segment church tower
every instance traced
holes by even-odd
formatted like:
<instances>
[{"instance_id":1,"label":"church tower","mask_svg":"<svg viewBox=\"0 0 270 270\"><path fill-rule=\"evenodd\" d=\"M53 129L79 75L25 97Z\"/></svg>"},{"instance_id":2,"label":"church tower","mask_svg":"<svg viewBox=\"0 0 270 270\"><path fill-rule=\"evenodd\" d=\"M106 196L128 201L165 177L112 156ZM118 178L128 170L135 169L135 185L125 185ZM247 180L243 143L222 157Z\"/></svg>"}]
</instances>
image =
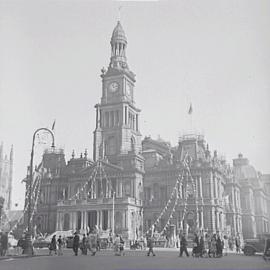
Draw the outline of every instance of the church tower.
<instances>
[{"instance_id":1,"label":"church tower","mask_svg":"<svg viewBox=\"0 0 270 270\"><path fill-rule=\"evenodd\" d=\"M139 115L140 111L135 105L134 97L135 75L128 67L126 55L127 39L119 20L113 31L110 44L111 44L111 55L109 67L106 71L103 67L101 76L102 80L102 93L101 102L95 106L96 110L96 128L94 132L94 150L93 157L95 161L99 159L107 158L112 163L119 165L121 155L126 155L132 153L140 156L141 152L141 135L139 129Z\"/></svg>"}]
</instances>

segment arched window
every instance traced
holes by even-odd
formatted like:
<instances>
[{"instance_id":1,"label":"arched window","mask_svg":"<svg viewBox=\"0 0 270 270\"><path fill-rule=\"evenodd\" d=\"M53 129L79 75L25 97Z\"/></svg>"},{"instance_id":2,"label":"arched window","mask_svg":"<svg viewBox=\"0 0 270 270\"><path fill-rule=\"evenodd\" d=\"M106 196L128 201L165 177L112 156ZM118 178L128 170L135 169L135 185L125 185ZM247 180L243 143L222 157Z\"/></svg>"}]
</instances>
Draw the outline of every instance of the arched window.
<instances>
[{"instance_id":1,"label":"arched window","mask_svg":"<svg viewBox=\"0 0 270 270\"><path fill-rule=\"evenodd\" d=\"M121 231L122 227L122 213L120 212L116 212L115 217L115 228L116 232L120 233L119 232Z\"/></svg>"},{"instance_id":2,"label":"arched window","mask_svg":"<svg viewBox=\"0 0 270 270\"><path fill-rule=\"evenodd\" d=\"M131 144L131 151L134 152L135 152L135 138L132 136L130 140Z\"/></svg>"}]
</instances>

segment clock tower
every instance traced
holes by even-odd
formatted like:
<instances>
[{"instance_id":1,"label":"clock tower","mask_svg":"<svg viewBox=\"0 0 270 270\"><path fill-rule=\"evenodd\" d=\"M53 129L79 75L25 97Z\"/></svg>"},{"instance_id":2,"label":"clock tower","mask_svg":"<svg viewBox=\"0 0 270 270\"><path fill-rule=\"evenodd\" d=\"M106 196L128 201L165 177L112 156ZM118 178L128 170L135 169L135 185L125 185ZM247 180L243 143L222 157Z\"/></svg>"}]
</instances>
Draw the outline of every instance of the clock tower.
<instances>
[{"instance_id":1,"label":"clock tower","mask_svg":"<svg viewBox=\"0 0 270 270\"><path fill-rule=\"evenodd\" d=\"M140 111L135 105L134 97L135 75L129 68L126 56L127 40L123 29L119 20L113 31L110 43L111 47L111 54L110 63L107 70L103 68L101 71L102 85L102 95L100 104L96 104L96 128L94 132L94 151L93 156L94 160L105 158L110 162L117 165L123 166L127 159L127 155L135 155L142 164L141 147L141 135L139 129L139 115Z\"/></svg>"},{"instance_id":2,"label":"clock tower","mask_svg":"<svg viewBox=\"0 0 270 270\"><path fill-rule=\"evenodd\" d=\"M136 239L142 234L143 216L142 206L144 163L144 159L142 153L141 134L139 130L139 115L140 111L135 105L134 97L135 75L129 68L126 56L127 40L119 20L113 31L111 39L111 56L108 68L101 70L102 86L102 95L100 103L95 105L96 111L96 127L94 133L93 157L95 161L100 160L108 162L108 166L112 164L117 166L120 170L116 180L116 203L115 208L116 214L116 222L123 221L121 233L127 239Z\"/></svg>"}]
</instances>

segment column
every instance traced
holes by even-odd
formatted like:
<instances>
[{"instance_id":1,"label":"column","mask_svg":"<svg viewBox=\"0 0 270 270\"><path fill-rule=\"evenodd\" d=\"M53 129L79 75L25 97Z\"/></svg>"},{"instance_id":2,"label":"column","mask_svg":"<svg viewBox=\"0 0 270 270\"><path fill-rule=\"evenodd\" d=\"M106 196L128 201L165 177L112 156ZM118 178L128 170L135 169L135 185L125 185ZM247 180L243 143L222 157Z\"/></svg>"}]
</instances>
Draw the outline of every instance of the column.
<instances>
[{"instance_id":1,"label":"column","mask_svg":"<svg viewBox=\"0 0 270 270\"><path fill-rule=\"evenodd\" d=\"M72 216L72 212L70 212L69 215L69 229L73 229Z\"/></svg>"},{"instance_id":2,"label":"column","mask_svg":"<svg viewBox=\"0 0 270 270\"><path fill-rule=\"evenodd\" d=\"M75 212L73 212L73 229L77 229L77 225L76 227L77 223L76 221L77 217L77 213Z\"/></svg>"},{"instance_id":3,"label":"column","mask_svg":"<svg viewBox=\"0 0 270 270\"><path fill-rule=\"evenodd\" d=\"M108 210L108 228L111 228L111 211L113 210Z\"/></svg>"},{"instance_id":4,"label":"column","mask_svg":"<svg viewBox=\"0 0 270 270\"><path fill-rule=\"evenodd\" d=\"M101 211L97 210L97 225L99 228L100 224L100 212Z\"/></svg>"},{"instance_id":5,"label":"column","mask_svg":"<svg viewBox=\"0 0 270 270\"><path fill-rule=\"evenodd\" d=\"M122 181L120 178L119 183L119 196L121 199L122 195Z\"/></svg>"},{"instance_id":6,"label":"column","mask_svg":"<svg viewBox=\"0 0 270 270\"><path fill-rule=\"evenodd\" d=\"M128 218L128 210L125 210L125 228L128 228L129 227Z\"/></svg>"},{"instance_id":7,"label":"column","mask_svg":"<svg viewBox=\"0 0 270 270\"><path fill-rule=\"evenodd\" d=\"M99 116L99 108L100 107L96 106L96 127L97 129L100 125Z\"/></svg>"},{"instance_id":8,"label":"column","mask_svg":"<svg viewBox=\"0 0 270 270\"><path fill-rule=\"evenodd\" d=\"M104 211L100 210L100 225L101 229L103 225L103 212Z\"/></svg>"},{"instance_id":9,"label":"column","mask_svg":"<svg viewBox=\"0 0 270 270\"><path fill-rule=\"evenodd\" d=\"M81 229L84 230L85 228L85 211L81 211Z\"/></svg>"},{"instance_id":10,"label":"column","mask_svg":"<svg viewBox=\"0 0 270 270\"><path fill-rule=\"evenodd\" d=\"M56 230L60 230L59 227L59 212L57 212L56 219Z\"/></svg>"},{"instance_id":11,"label":"column","mask_svg":"<svg viewBox=\"0 0 270 270\"><path fill-rule=\"evenodd\" d=\"M202 180L201 176L199 176L199 180L200 192L200 197L203 198L202 187Z\"/></svg>"},{"instance_id":12,"label":"column","mask_svg":"<svg viewBox=\"0 0 270 270\"><path fill-rule=\"evenodd\" d=\"M138 114L136 114L136 131L140 130L139 129L138 116Z\"/></svg>"},{"instance_id":13,"label":"column","mask_svg":"<svg viewBox=\"0 0 270 270\"><path fill-rule=\"evenodd\" d=\"M205 229L204 228L204 220L203 213L203 209L202 207L200 212L201 224L201 228Z\"/></svg>"},{"instance_id":14,"label":"column","mask_svg":"<svg viewBox=\"0 0 270 270\"><path fill-rule=\"evenodd\" d=\"M125 209L122 213L122 227L124 230L127 226L126 225L126 211Z\"/></svg>"},{"instance_id":15,"label":"column","mask_svg":"<svg viewBox=\"0 0 270 270\"><path fill-rule=\"evenodd\" d=\"M124 106L125 122L125 125L127 125L127 106Z\"/></svg>"},{"instance_id":16,"label":"column","mask_svg":"<svg viewBox=\"0 0 270 270\"><path fill-rule=\"evenodd\" d=\"M216 230L220 230L219 216L219 212L217 211L215 211L216 223Z\"/></svg>"},{"instance_id":17,"label":"column","mask_svg":"<svg viewBox=\"0 0 270 270\"><path fill-rule=\"evenodd\" d=\"M88 213L89 212L85 211L85 227L86 231L88 227Z\"/></svg>"}]
</instances>

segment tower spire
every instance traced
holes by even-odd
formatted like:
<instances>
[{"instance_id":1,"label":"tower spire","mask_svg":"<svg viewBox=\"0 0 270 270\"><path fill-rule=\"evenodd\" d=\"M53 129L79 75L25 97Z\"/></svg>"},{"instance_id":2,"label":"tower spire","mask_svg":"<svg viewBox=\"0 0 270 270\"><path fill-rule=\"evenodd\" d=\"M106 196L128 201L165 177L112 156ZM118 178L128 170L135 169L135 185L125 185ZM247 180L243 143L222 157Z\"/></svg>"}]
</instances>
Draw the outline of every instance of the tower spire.
<instances>
[{"instance_id":1,"label":"tower spire","mask_svg":"<svg viewBox=\"0 0 270 270\"><path fill-rule=\"evenodd\" d=\"M118 9L118 20L120 23L121 19L121 12L122 6L119 6Z\"/></svg>"}]
</instances>

